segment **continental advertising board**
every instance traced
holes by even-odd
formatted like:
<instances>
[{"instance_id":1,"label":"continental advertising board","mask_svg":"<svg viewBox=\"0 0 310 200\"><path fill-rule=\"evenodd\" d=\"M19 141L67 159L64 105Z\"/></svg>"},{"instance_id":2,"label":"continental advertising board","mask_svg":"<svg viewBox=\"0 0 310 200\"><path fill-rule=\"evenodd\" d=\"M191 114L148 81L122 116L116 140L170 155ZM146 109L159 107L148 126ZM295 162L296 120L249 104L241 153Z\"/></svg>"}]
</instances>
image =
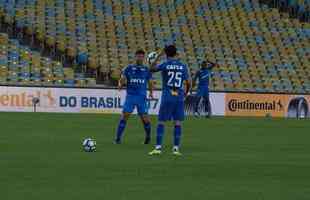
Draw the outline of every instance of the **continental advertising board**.
<instances>
[{"instance_id":1,"label":"continental advertising board","mask_svg":"<svg viewBox=\"0 0 310 200\"><path fill-rule=\"evenodd\" d=\"M275 94L265 94L243 93L226 93L225 98L225 116L261 116L284 117L288 117L293 118L297 117L305 118L309 116L310 95L297 95Z\"/></svg>"}]
</instances>

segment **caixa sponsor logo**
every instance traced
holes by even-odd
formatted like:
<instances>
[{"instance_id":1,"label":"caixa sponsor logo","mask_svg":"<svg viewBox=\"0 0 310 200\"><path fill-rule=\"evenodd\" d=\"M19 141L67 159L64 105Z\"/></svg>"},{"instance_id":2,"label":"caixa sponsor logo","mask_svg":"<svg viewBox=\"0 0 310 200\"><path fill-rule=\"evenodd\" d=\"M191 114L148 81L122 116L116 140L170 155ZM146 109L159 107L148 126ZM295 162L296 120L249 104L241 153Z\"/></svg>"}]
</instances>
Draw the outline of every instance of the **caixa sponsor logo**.
<instances>
[{"instance_id":1,"label":"caixa sponsor logo","mask_svg":"<svg viewBox=\"0 0 310 200\"><path fill-rule=\"evenodd\" d=\"M231 99L228 103L228 109L233 112L235 112L241 110L245 110L264 111L279 111L283 110L283 105L281 101L279 99L279 101L261 102L253 102L249 100L241 101L236 100L238 99Z\"/></svg>"},{"instance_id":2,"label":"caixa sponsor logo","mask_svg":"<svg viewBox=\"0 0 310 200\"><path fill-rule=\"evenodd\" d=\"M143 79L136 79L132 78L134 79L130 79L130 83L137 84L144 84L145 82L145 80Z\"/></svg>"},{"instance_id":3,"label":"caixa sponsor logo","mask_svg":"<svg viewBox=\"0 0 310 200\"><path fill-rule=\"evenodd\" d=\"M81 96L83 97L69 96L60 96L59 99L59 106L62 107L76 107L80 106L82 108L98 108L96 109L105 108L122 108L121 102L121 98L119 97L89 97Z\"/></svg>"}]
</instances>

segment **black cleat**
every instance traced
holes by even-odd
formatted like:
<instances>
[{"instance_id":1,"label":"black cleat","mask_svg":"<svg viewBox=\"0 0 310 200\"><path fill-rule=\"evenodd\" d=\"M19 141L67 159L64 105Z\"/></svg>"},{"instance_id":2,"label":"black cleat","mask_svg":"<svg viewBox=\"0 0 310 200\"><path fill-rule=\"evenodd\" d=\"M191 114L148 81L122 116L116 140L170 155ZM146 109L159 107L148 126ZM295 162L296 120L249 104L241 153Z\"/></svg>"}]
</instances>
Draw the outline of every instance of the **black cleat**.
<instances>
[{"instance_id":1,"label":"black cleat","mask_svg":"<svg viewBox=\"0 0 310 200\"><path fill-rule=\"evenodd\" d=\"M121 140L116 139L116 141L115 139L113 143L116 144L121 144Z\"/></svg>"}]
</instances>

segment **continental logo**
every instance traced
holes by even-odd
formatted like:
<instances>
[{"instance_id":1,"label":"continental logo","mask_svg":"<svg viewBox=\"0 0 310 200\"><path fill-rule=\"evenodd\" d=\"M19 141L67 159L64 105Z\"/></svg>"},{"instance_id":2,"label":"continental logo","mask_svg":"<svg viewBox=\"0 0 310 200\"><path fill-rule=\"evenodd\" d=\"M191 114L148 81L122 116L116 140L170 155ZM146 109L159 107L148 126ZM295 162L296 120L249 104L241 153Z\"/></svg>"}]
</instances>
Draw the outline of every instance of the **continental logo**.
<instances>
[{"instance_id":1,"label":"continental logo","mask_svg":"<svg viewBox=\"0 0 310 200\"><path fill-rule=\"evenodd\" d=\"M248 100L240 101L236 99L231 99L228 103L228 108L231 112L242 111L240 110L253 111L281 111L285 108L284 107L282 103L281 100L276 101L272 101L258 102Z\"/></svg>"},{"instance_id":2,"label":"continental logo","mask_svg":"<svg viewBox=\"0 0 310 200\"><path fill-rule=\"evenodd\" d=\"M29 107L34 106L32 102L33 98L38 98L40 101L38 105L38 106L43 107L52 107L56 105L56 101L52 94L52 90L47 90L46 92L36 91L32 92L34 93L28 92L23 92L0 94L0 106L5 107Z\"/></svg>"}]
</instances>

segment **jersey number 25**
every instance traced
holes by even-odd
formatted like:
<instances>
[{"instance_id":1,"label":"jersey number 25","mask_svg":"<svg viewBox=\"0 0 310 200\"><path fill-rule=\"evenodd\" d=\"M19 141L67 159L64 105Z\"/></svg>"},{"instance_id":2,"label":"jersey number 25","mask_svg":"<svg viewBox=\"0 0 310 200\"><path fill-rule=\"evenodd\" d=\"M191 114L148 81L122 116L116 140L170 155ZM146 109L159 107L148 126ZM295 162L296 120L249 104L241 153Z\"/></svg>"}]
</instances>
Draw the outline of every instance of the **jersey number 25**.
<instances>
[{"instance_id":1,"label":"jersey number 25","mask_svg":"<svg viewBox=\"0 0 310 200\"><path fill-rule=\"evenodd\" d=\"M168 75L169 79L167 83L167 85L171 87L180 88L182 85L182 72L180 72L168 71Z\"/></svg>"}]
</instances>

